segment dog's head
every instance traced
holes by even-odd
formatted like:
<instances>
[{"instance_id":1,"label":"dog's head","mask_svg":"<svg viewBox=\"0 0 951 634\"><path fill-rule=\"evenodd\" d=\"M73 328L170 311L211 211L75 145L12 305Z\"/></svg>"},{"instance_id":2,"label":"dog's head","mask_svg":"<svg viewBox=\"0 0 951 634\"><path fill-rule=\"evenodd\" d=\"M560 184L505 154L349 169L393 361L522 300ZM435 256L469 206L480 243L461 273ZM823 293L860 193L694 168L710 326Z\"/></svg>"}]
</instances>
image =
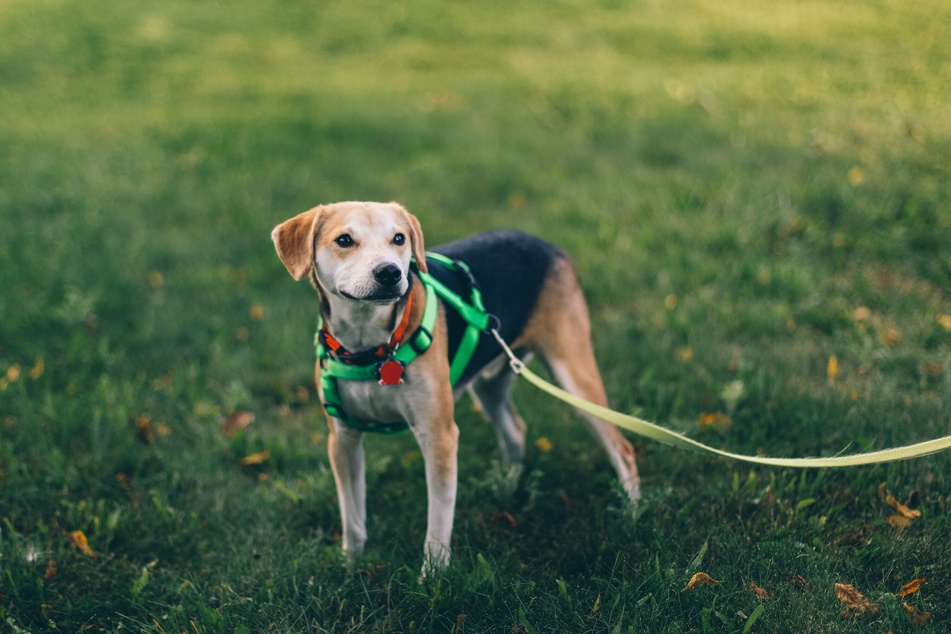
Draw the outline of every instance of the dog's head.
<instances>
[{"instance_id":1,"label":"dog's head","mask_svg":"<svg viewBox=\"0 0 951 634\"><path fill-rule=\"evenodd\" d=\"M410 259L414 256L420 271L427 272L422 234L418 220L401 206L395 203L343 202L316 207L278 225L272 232L272 238L280 258L292 276L298 280L313 274L313 279L319 290L352 300L383 304L393 303L408 291Z\"/></svg>"}]
</instances>

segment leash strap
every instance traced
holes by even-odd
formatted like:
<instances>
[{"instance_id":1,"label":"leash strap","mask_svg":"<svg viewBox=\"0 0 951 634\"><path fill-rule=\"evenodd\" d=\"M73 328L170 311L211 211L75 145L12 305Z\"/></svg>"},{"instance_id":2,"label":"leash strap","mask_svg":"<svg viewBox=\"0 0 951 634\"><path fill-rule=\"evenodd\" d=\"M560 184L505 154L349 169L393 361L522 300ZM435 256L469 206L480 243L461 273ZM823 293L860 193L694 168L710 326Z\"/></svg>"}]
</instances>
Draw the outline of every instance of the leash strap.
<instances>
[{"instance_id":1,"label":"leash strap","mask_svg":"<svg viewBox=\"0 0 951 634\"><path fill-rule=\"evenodd\" d=\"M795 468L836 468L875 464L915 458L940 452L951 448L951 436L944 437L910 445L871 452L844 456L803 458L775 458L737 454L710 447L692 439L639 418L614 411L573 395L534 374L513 352L494 328L492 333L508 357L512 370L546 393L574 407L631 432L672 446L704 451L735 460L765 465Z\"/></svg>"}]
</instances>

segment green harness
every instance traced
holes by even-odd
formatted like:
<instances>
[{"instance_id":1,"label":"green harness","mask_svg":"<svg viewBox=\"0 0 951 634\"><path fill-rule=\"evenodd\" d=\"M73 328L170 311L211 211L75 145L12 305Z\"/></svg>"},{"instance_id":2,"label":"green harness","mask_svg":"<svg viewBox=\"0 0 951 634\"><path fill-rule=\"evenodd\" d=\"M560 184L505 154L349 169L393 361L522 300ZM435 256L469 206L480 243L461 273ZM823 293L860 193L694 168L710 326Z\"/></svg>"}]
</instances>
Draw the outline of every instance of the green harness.
<instances>
[{"instance_id":1,"label":"green harness","mask_svg":"<svg viewBox=\"0 0 951 634\"><path fill-rule=\"evenodd\" d=\"M481 292L476 284L469 268L465 263L437 253L427 252L426 258L437 262L452 271L459 272L470 282L470 298L469 303L431 275L418 270L413 261L413 268L424 286L426 293L426 301L421 324L412 336L394 350L390 350L388 359L396 361L407 367L432 344L433 338L432 334L437 315L437 294L450 307L458 312L467 325L458 348L450 364L450 382L455 386L465 370L477 347L481 333L486 331L490 323L490 317L483 305ZM360 431L387 434L399 433L407 429L409 425L404 422L386 423L359 420L348 415L342 405L337 384L339 380L379 381L378 364L356 365L335 358L320 338L322 323L320 319L315 338L315 345L318 359L321 366L321 384L324 406L328 413L350 427Z\"/></svg>"}]
</instances>

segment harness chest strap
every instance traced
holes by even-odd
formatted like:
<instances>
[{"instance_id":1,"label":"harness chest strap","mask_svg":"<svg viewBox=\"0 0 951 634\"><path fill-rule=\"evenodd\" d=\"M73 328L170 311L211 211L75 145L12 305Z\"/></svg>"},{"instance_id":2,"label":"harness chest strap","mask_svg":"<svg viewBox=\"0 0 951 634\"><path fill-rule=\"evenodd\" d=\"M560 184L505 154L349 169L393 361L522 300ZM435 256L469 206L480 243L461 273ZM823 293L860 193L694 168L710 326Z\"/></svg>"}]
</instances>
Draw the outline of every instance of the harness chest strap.
<instances>
[{"instance_id":1,"label":"harness chest strap","mask_svg":"<svg viewBox=\"0 0 951 634\"><path fill-rule=\"evenodd\" d=\"M466 321L467 326L459 346L450 364L450 380L453 386L458 382L478 345L481 334L489 327L490 319L484 308L481 294L469 269L465 264L435 253L427 253L427 257L451 269L464 274L470 282L471 294L471 304L466 302L459 296L430 274L416 271L426 291L426 301L420 326L406 343L401 344L397 336L391 337L389 358L407 366L431 346L433 339L432 333L438 312L437 294ZM409 426L405 422L389 423L362 421L348 415L341 404L337 380L378 380L378 364L357 365L338 358L339 342L334 348L329 341L337 342L325 334L321 336L323 324L319 323L315 344L317 355L321 365L321 386L323 394L324 407L331 416L358 430L389 434L401 432Z\"/></svg>"}]
</instances>

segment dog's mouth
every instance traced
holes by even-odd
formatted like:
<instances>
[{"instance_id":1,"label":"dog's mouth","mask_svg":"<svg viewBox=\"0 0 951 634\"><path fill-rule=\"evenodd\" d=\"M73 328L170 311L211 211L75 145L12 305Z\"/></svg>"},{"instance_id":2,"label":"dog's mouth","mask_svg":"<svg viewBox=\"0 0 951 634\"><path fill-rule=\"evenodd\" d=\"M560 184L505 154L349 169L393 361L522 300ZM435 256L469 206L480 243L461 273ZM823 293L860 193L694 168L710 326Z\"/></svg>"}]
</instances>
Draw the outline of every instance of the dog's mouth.
<instances>
[{"instance_id":1,"label":"dog's mouth","mask_svg":"<svg viewBox=\"0 0 951 634\"><path fill-rule=\"evenodd\" d=\"M372 303L382 305L390 304L400 299L402 294L398 288L391 288L374 292L362 297L355 296L345 291L338 289L338 292L344 297L353 301Z\"/></svg>"}]
</instances>

